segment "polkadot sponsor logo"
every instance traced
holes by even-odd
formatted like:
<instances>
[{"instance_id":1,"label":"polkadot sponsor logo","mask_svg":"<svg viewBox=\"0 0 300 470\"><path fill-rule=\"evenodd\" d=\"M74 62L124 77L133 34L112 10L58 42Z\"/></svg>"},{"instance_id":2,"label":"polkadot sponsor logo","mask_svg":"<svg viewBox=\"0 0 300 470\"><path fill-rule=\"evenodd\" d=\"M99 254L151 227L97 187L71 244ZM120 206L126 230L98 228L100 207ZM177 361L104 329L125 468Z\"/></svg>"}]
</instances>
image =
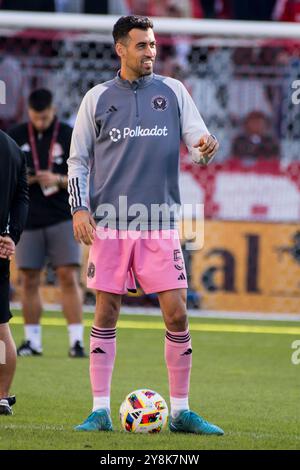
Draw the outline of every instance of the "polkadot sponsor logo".
<instances>
[{"instance_id":1,"label":"polkadot sponsor logo","mask_svg":"<svg viewBox=\"0 0 300 470\"><path fill-rule=\"evenodd\" d=\"M121 138L121 132L120 130L116 128L112 128L110 132L109 131L110 139L114 142L118 142Z\"/></svg>"}]
</instances>

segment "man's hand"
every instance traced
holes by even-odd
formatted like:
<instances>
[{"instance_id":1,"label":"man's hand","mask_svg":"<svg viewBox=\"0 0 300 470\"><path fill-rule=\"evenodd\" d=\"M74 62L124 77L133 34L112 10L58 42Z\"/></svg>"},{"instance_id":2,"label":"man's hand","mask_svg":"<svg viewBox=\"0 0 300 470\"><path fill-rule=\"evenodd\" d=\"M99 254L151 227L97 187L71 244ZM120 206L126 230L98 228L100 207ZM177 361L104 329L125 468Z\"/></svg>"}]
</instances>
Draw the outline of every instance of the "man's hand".
<instances>
[{"instance_id":1,"label":"man's hand","mask_svg":"<svg viewBox=\"0 0 300 470\"><path fill-rule=\"evenodd\" d=\"M60 177L59 174L55 174L49 171L45 170L36 172L36 177L40 185L43 186L49 187L50 186L58 185Z\"/></svg>"},{"instance_id":2,"label":"man's hand","mask_svg":"<svg viewBox=\"0 0 300 470\"><path fill-rule=\"evenodd\" d=\"M193 161L202 165L207 165L219 149L219 144L215 136L208 134L201 137L198 143L193 146L195 150L192 155Z\"/></svg>"},{"instance_id":3,"label":"man's hand","mask_svg":"<svg viewBox=\"0 0 300 470\"><path fill-rule=\"evenodd\" d=\"M0 236L0 258L5 259L10 259L13 254L14 256L15 250L15 244L13 240L8 236Z\"/></svg>"},{"instance_id":4,"label":"man's hand","mask_svg":"<svg viewBox=\"0 0 300 470\"><path fill-rule=\"evenodd\" d=\"M28 175L27 177L29 187L30 186L34 184L39 183L38 177L35 175Z\"/></svg>"},{"instance_id":5,"label":"man's hand","mask_svg":"<svg viewBox=\"0 0 300 470\"><path fill-rule=\"evenodd\" d=\"M90 245L93 243L95 234L96 226L95 221L87 210L78 210L73 216L73 226L74 236L77 242L81 243L82 241L86 245Z\"/></svg>"}]
</instances>

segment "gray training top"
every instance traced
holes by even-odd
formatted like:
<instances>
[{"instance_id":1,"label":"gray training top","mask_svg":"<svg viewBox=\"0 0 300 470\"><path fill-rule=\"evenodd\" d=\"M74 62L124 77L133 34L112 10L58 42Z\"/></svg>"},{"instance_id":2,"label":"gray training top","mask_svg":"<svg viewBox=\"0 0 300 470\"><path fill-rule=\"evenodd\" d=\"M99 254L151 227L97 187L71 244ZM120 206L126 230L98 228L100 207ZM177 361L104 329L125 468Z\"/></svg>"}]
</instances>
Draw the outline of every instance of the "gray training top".
<instances>
[{"instance_id":1,"label":"gray training top","mask_svg":"<svg viewBox=\"0 0 300 470\"><path fill-rule=\"evenodd\" d=\"M110 228L140 230L166 229L175 227L179 217L180 207L179 180L179 159L181 138L191 152L193 145L198 143L201 135L209 133L190 95L182 83L175 79L152 74L131 82L121 79L119 73L114 79L94 87L85 96L80 107L73 132L69 161L69 200L73 213L82 208L88 208L97 222Z\"/></svg>"}]
</instances>

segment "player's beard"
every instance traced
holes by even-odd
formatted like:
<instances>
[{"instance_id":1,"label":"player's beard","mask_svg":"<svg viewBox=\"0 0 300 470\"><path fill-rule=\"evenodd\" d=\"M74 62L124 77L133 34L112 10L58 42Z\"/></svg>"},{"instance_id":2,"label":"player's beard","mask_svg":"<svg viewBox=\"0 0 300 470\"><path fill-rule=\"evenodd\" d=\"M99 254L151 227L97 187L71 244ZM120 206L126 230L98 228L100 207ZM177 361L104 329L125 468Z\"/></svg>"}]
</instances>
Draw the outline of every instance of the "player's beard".
<instances>
[{"instance_id":1,"label":"player's beard","mask_svg":"<svg viewBox=\"0 0 300 470\"><path fill-rule=\"evenodd\" d=\"M151 75L153 72L153 62L151 62L151 65L147 66L145 66L142 62L140 69L141 75L143 76L147 75Z\"/></svg>"},{"instance_id":2,"label":"player's beard","mask_svg":"<svg viewBox=\"0 0 300 470\"><path fill-rule=\"evenodd\" d=\"M153 67L154 61L152 61L151 66L145 67L147 66L144 66L143 62L137 62L133 63L127 62L126 64L126 68L135 74L136 77L141 77L145 76L150 75L153 73Z\"/></svg>"}]
</instances>

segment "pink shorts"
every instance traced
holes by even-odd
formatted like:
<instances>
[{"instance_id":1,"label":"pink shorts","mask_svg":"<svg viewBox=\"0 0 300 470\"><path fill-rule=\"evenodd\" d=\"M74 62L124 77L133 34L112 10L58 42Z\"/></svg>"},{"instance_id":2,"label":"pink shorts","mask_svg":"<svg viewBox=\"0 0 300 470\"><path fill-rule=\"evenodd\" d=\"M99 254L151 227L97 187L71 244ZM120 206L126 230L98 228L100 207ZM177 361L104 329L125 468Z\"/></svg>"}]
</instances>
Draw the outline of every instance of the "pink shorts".
<instances>
[{"instance_id":1,"label":"pink shorts","mask_svg":"<svg viewBox=\"0 0 300 470\"><path fill-rule=\"evenodd\" d=\"M90 249L87 276L87 287L93 289L119 294L124 294L136 288L135 283L135 277L146 294L181 288L187 288L186 272L179 238L177 230L143 231L121 231L98 227L94 242Z\"/></svg>"}]
</instances>

